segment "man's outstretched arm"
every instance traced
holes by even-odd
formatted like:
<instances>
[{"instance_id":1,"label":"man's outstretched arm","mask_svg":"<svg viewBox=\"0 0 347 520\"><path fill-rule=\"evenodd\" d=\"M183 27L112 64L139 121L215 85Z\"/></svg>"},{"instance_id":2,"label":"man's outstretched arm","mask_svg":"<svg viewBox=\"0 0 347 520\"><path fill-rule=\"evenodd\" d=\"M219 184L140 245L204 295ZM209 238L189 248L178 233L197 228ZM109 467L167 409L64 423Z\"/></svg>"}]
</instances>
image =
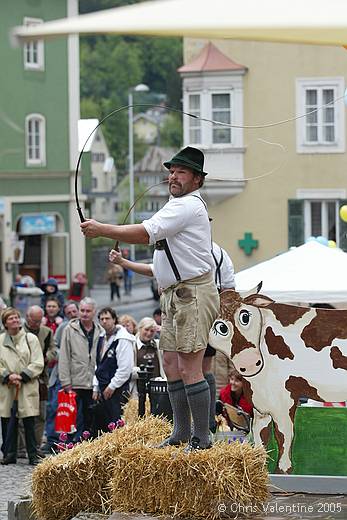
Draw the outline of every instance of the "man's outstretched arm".
<instances>
[{"instance_id":1,"label":"man's outstretched arm","mask_svg":"<svg viewBox=\"0 0 347 520\"><path fill-rule=\"evenodd\" d=\"M145 264L140 262L136 262L123 258L121 252L116 250L112 249L109 254L109 261L115 264L117 264L126 269L129 269L139 274L144 275L149 277L153 277L153 272L152 268L150 264Z\"/></svg>"},{"instance_id":2,"label":"man's outstretched arm","mask_svg":"<svg viewBox=\"0 0 347 520\"><path fill-rule=\"evenodd\" d=\"M149 244L149 236L145 228L142 224L122 225L114 225L101 223L92 219L88 219L80 225L82 232L87 238L103 237L132 244Z\"/></svg>"}]
</instances>

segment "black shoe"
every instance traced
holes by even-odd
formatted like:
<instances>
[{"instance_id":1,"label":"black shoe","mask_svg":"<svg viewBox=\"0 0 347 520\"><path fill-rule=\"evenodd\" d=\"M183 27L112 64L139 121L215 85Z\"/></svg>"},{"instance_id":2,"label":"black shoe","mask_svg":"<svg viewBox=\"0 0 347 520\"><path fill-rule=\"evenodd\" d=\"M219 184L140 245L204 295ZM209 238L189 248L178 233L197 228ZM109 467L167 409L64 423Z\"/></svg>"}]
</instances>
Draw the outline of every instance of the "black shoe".
<instances>
[{"instance_id":1,"label":"black shoe","mask_svg":"<svg viewBox=\"0 0 347 520\"><path fill-rule=\"evenodd\" d=\"M39 458L46 458L44 457L48 454L44 452L43 449L38 448L37 450L37 454Z\"/></svg>"},{"instance_id":2,"label":"black shoe","mask_svg":"<svg viewBox=\"0 0 347 520\"><path fill-rule=\"evenodd\" d=\"M184 449L184 453L188 454L195 451L201 450L208 449L212 448L212 444L210 441L209 444L205 446L201 446L200 443L200 439L196 437L192 437L192 438L189 443Z\"/></svg>"},{"instance_id":3,"label":"black shoe","mask_svg":"<svg viewBox=\"0 0 347 520\"><path fill-rule=\"evenodd\" d=\"M4 465L15 464L16 464L17 461L15 457L9 456L5 456L0 462L0 464Z\"/></svg>"},{"instance_id":4,"label":"black shoe","mask_svg":"<svg viewBox=\"0 0 347 520\"><path fill-rule=\"evenodd\" d=\"M38 451L39 456L51 455L55 453L55 448L54 444L53 446L46 443ZM42 452L43 455L41 455ZM40 451L41 453L39 453Z\"/></svg>"},{"instance_id":5,"label":"black shoe","mask_svg":"<svg viewBox=\"0 0 347 520\"><path fill-rule=\"evenodd\" d=\"M17 454L17 458L20 459L27 459L27 452L25 451L18 451Z\"/></svg>"},{"instance_id":6,"label":"black shoe","mask_svg":"<svg viewBox=\"0 0 347 520\"><path fill-rule=\"evenodd\" d=\"M160 449L165 448L169 446L180 446L181 442L185 442L183 441L174 441L169 437L165 439L160 443L151 447Z\"/></svg>"},{"instance_id":7,"label":"black shoe","mask_svg":"<svg viewBox=\"0 0 347 520\"><path fill-rule=\"evenodd\" d=\"M30 458L29 461L29 465L35 466L39 464L40 460L37 458Z\"/></svg>"}]
</instances>

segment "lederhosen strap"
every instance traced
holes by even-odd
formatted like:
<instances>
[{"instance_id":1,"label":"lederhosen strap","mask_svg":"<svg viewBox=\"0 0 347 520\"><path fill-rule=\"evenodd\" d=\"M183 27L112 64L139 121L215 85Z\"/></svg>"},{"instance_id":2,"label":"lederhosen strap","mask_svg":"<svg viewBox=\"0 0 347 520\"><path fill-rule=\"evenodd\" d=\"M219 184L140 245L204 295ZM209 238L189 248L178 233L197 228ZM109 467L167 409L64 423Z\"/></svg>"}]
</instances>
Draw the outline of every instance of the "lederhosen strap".
<instances>
[{"instance_id":1,"label":"lederhosen strap","mask_svg":"<svg viewBox=\"0 0 347 520\"><path fill-rule=\"evenodd\" d=\"M181 277L179 272L172 255L166 239L162 239L162 240L156 242L155 245L155 249L160 250L164 250L165 252L171 267L174 273L175 277L178 282L181 281Z\"/></svg>"},{"instance_id":2,"label":"lederhosen strap","mask_svg":"<svg viewBox=\"0 0 347 520\"><path fill-rule=\"evenodd\" d=\"M165 237L164 239L160 240L155 243L155 249L160 250L164 250L174 274L177 282L179 282L182 280L176 264L173 257L166 239ZM202 198L197 195L191 195L197 198L204 204L206 210L207 212L207 208L206 204Z\"/></svg>"},{"instance_id":3,"label":"lederhosen strap","mask_svg":"<svg viewBox=\"0 0 347 520\"><path fill-rule=\"evenodd\" d=\"M212 249L212 255L214 259L216 267L215 272L215 283L218 289L220 290L221 286L221 268L223 261L223 251L221 247L220 250L221 255L219 261L219 263Z\"/></svg>"}]
</instances>

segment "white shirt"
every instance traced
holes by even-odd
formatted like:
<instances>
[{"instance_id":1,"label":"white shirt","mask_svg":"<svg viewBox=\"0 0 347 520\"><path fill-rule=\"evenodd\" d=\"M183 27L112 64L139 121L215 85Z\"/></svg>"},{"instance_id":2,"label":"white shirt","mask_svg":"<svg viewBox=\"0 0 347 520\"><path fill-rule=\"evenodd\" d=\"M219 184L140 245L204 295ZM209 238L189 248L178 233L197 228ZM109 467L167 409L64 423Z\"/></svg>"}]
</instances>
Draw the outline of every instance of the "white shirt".
<instances>
[{"instance_id":1,"label":"white shirt","mask_svg":"<svg viewBox=\"0 0 347 520\"><path fill-rule=\"evenodd\" d=\"M208 214L198 190L181 197L171 197L164 207L155 214L151 219L142 222L149 236L149 243L154 244L159 240L166 238L170 250L182 280L190 279L206 273L213 269L214 262L211 252L211 234ZM155 250L153 258L153 270L159 286L164 289L177 282L176 278L164 250Z\"/></svg>"},{"instance_id":2,"label":"white shirt","mask_svg":"<svg viewBox=\"0 0 347 520\"><path fill-rule=\"evenodd\" d=\"M216 261L214 263L214 271L215 281L218 289L222 290L225 289L234 289L235 287L234 267L230 257L226 251L213 241L213 254ZM216 267L220 264L221 258L221 253L223 254L222 258L222 262L220 266L220 278L216 272ZM217 260L217 266L215 265Z\"/></svg>"}]
</instances>

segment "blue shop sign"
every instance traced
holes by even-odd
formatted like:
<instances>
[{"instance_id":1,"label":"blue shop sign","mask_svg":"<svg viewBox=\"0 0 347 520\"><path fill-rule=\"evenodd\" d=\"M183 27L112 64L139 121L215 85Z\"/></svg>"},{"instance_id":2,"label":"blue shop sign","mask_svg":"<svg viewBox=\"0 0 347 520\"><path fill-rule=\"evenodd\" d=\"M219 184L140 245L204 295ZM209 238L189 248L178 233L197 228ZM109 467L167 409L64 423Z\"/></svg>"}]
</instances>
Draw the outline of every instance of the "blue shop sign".
<instances>
[{"instance_id":1,"label":"blue shop sign","mask_svg":"<svg viewBox=\"0 0 347 520\"><path fill-rule=\"evenodd\" d=\"M21 217L20 222L20 235L27 235L50 234L56 231L56 215L48 215L43 213L41 214L37 214L25 215Z\"/></svg>"}]
</instances>

